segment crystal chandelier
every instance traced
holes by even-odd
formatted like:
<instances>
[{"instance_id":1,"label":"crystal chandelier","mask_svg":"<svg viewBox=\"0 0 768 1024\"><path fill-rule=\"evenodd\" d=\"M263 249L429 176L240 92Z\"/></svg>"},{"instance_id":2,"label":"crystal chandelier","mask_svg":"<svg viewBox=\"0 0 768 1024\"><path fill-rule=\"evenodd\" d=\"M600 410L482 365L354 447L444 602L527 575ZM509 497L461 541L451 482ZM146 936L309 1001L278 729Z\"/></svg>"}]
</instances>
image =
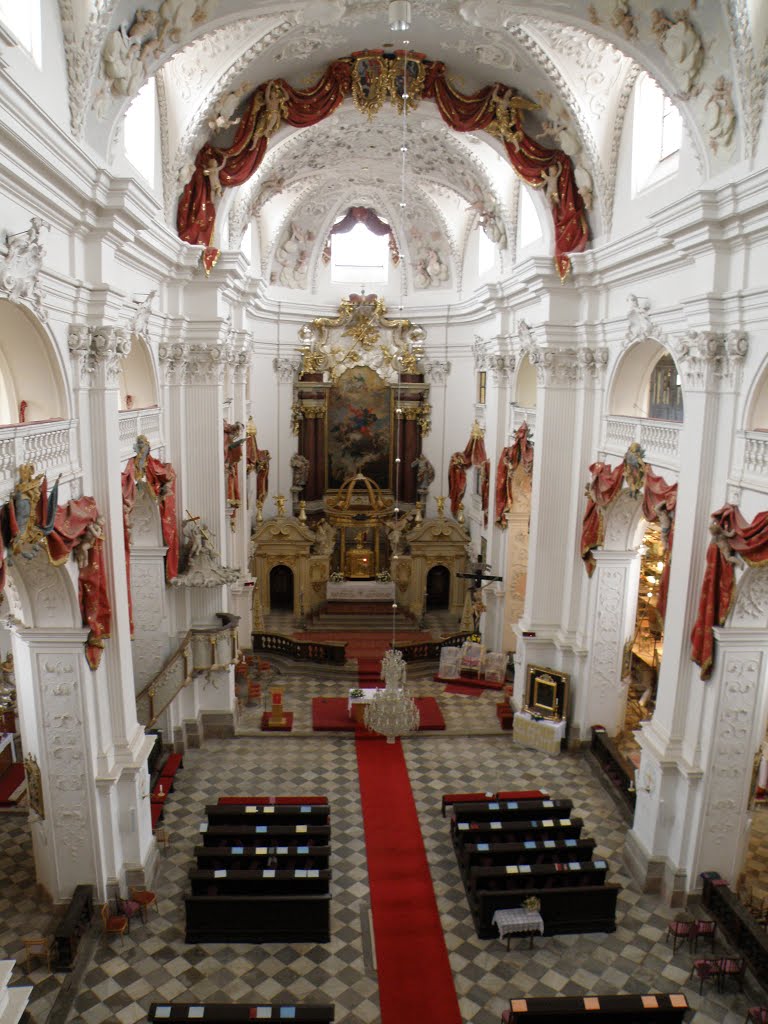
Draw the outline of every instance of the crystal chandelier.
<instances>
[{"instance_id":1,"label":"crystal chandelier","mask_svg":"<svg viewBox=\"0 0 768 1024\"><path fill-rule=\"evenodd\" d=\"M382 659L382 674L385 680L385 688L377 691L373 699L365 708L364 719L366 727L385 736L388 743L393 743L398 736L405 735L416 730L419 724L419 713L414 700L407 692L406 667L401 650L390 649L385 652Z\"/></svg>"}]
</instances>

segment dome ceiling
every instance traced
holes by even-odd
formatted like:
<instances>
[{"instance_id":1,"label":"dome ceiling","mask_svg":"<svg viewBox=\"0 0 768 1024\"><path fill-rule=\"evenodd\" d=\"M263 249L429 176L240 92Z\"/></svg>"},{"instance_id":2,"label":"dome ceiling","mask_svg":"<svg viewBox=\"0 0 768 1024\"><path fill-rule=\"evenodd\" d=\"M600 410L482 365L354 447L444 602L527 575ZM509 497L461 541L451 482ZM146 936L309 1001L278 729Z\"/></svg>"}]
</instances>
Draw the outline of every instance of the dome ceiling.
<instances>
[{"instance_id":1,"label":"dome ceiling","mask_svg":"<svg viewBox=\"0 0 768 1024\"><path fill-rule=\"evenodd\" d=\"M545 145L566 151L576 167L576 183L589 208L592 236L609 231L620 132L632 84L642 64L680 104L701 162L711 170L755 143L766 83L755 58L765 39L744 38L744 22L724 23L722 5L701 0L690 16L675 13L661 22L651 0L543 0L534 6L509 0L413 0L411 29L397 34L388 30L387 3L380 0L312 0L306 3L233 0L166 0L143 22L134 2L118 0L91 14L91 59L98 70L90 99L78 113L76 90L72 90L73 121L97 150L114 141L121 115L147 74L156 74L160 99L166 217L172 223L178 198L199 147L212 136L217 142L240 97L261 83L278 76L300 90L314 83L332 61L360 50L404 46L445 63L451 83L464 94L498 80L535 102L539 109L525 114L525 132ZM226 217L229 244L236 246L253 212L261 212L257 253L265 276L273 275L275 255L293 222L312 238L314 267L333 220L351 206L367 205L394 224L401 190L400 147L403 120L388 105L370 120L347 100L334 115L309 129L282 128L270 141L264 161L248 183L228 192L220 208L219 231ZM486 133L463 135L446 128L432 103L424 101L408 118L409 224L417 218L425 235L441 234L441 255L450 265L450 288L461 284L459 267L466 234L482 211L495 210L497 243L510 265L515 255L502 241L514 238L517 180L499 143ZM716 81L733 68L726 88L735 101L741 88L742 118L712 125L727 107ZM132 72L106 58L121 41L134 44ZM405 256L414 240L403 227L399 243Z\"/></svg>"}]
</instances>

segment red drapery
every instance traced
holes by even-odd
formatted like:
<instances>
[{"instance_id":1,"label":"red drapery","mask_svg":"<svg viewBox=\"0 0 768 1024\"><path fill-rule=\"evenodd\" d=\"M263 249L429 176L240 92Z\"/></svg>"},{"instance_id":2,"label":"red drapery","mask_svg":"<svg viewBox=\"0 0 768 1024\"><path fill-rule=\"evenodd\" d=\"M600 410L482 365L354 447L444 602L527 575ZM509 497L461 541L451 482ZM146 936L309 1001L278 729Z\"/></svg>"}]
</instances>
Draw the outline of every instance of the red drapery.
<instances>
[{"instance_id":1,"label":"red drapery","mask_svg":"<svg viewBox=\"0 0 768 1024\"><path fill-rule=\"evenodd\" d=\"M707 550L705 573L701 588L698 612L691 636L691 658L701 667L700 675L703 680L710 678L714 657L714 642L713 627L723 625L732 605L735 591L735 565L730 552L740 555L748 566L764 565L768 560L768 512L758 513L750 524L743 518L737 506L725 505L711 515L710 530L714 537Z\"/></svg>"},{"instance_id":2,"label":"red drapery","mask_svg":"<svg viewBox=\"0 0 768 1024\"><path fill-rule=\"evenodd\" d=\"M588 575L592 575L595 565L593 551L602 545L604 538L604 525L603 510L613 502L621 490L625 479L626 463L623 461L613 468L602 462L593 463L589 468L591 478L585 492L588 500L583 520L581 543L581 554ZM677 484L668 484L663 478L652 472L649 466L644 465L642 500L643 514L648 522L659 522L662 526L662 535L667 554L660 584L657 603L657 610L663 620L665 614L674 534L674 521L677 493Z\"/></svg>"},{"instance_id":3,"label":"red drapery","mask_svg":"<svg viewBox=\"0 0 768 1024\"><path fill-rule=\"evenodd\" d=\"M182 193L177 210L177 231L182 240L205 247L203 263L210 270L219 252L211 246L216 216L214 198L222 189L242 184L257 170L265 155L269 138L285 123L297 128L316 124L334 112L352 90L353 69L357 61L368 56L381 62L381 51L363 51L332 62L315 85L305 90L296 90L281 78L265 82L254 91L231 146L222 149L206 143L197 154L194 173ZM530 104L501 83L494 83L469 96L459 93L448 80L445 65L411 53L409 61L424 67L423 98L435 101L443 119L452 129L463 132L485 130L501 138L515 171L532 187L545 187L552 205L555 234L555 263L562 279L570 269L569 253L584 250L589 236L583 202L576 188L572 161L563 151L547 149L524 133L521 111ZM416 98L414 82L409 84L414 102Z\"/></svg>"},{"instance_id":4,"label":"red drapery","mask_svg":"<svg viewBox=\"0 0 768 1024\"><path fill-rule=\"evenodd\" d=\"M514 435L512 444L502 450L497 466L495 496L495 523L505 530L507 526L507 517L513 505L512 484L513 471L521 464L526 473L531 474L533 465L534 450L529 438L527 423L523 422Z\"/></svg>"},{"instance_id":5,"label":"red drapery","mask_svg":"<svg viewBox=\"0 0 768 1024\"><path fill-rule=\"evenodd\" d=\"M248 434L246 440L246 473L256 472L256 502L263 502L268 492L269 472L269 465L272 457L268 450L258 448L255 434Z\"/></svg>"},{"instance_id":6,"label":"red drapery","mask_svg":"<svg viewBox=\"0 0 768 1024\"><path fill-rule=\"evenodd\" d=\"M133 637L134 626L132 612L130 564L130 517L135 505L138 484L142 481L146 483L155 500L159 500L159 507L163 540L167 548L165 559L165 576L168 583L178 575L179 559L179 545L175 489L176 473L171 463L164 463L150 455L143 456L137 455L128 461L121 477L125 555L130 629Z\"/></svg>"},{"instance_id":7,"label":"red drapery","mask_svg":"<svg viewBox=\"0 0 768 1024\"><path fill-rule=\"evenodd\" d=\"M109 637L111 628L111 606L107 590L107 579L103 550L102 523L95 500L85 495L56 508L51 531L40 541L51 564L57 566L63 565L73 551L82 543L85 556L79 568L78 596L83 625L90 629L85 648L85 655L91 669L95 670L100 663L104 639ZM19 535L12 497L0 510L1 537L0 542L0 593L5 585L7 549ZM49 520L47 481L43 479L39 501L32 515L39 526Z\"/></svg>"},{"instance_id":8,"label":"red drapery","mask_svg":"<svg viewBox=\"0 0 768 1024\"><path fill-rule=\"evenodd\" d=\"M331 229L323 251L323 260L327 263L331 258L331 236L348 233L358 224L362 224L373 234L379 236L389 235L388 245L393 264L398 265L400 258L400 253L391 226L379 218L373 209L365 207L350 207L342 220L335 224Z\"/></svg>"},{"instance_id":9,"label":"red drapery","mask_svg":"<svg viewBox=\"0 0 768 1024\"><path fill-rule=\"evenodd\" d=\"M489 503L489 489L490 463L487 457L483 437L479 430L473 428L470 438L463 452L457 452L452 455L449 466L449 492L451 513L456 518L466 490L466 470L473 466L481 469L481 486L482 506L486 526Z\"/></svg>"}]
</instances>

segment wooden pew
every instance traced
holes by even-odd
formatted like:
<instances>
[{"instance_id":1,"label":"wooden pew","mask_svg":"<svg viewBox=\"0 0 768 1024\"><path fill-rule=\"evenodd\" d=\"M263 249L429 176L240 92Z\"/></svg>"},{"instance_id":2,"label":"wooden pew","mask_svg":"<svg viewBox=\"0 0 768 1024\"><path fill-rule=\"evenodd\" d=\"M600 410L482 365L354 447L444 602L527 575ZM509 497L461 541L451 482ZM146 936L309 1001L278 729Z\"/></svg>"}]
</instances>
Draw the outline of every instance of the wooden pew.
<instances>
[{"instance_id":1,"label":"wooden pew","mask_svg":"<svg viewBox=\"0 0 768 1024\"><path fill-rule=\"evenodd\" d=\"M72 970L80 938L87 931L93 916L93 906L94 886L85 884L76 886L63 918L59 922L54 932L52 945L53 953L51 968L55 972Z\"/></svg>"},{"instance_id":2,"label":"wooden pew","mask_svg":"<svg viewBox=\"0 0 768 1024\"><path fill-rule=\"evenodd\" d=\"M200 827L200 835L205 846L262 845L288 845L293 844L328 845L331 833L330 825L276 825L272 826L245 824L238 826L227 825L211 826L203 822Z\"/></svg>"},{"instance_id":3,"label":"wooden pew","mask_svg":"<svg viewBox=\"0 0 768 1024\"><path fill-rule=\"evenodd\" d=\"M206 806L206 815L210 826L251 824L278 825L321 825L329 822L330 811L328 805L295 805L291 804L277 805L270 804L256 805L223 805L217 804Z\"/></svg>"},{"instance_id":4,"label":"wooden pew","mask_svg":"<svg viewBox=\"0 0 768 1024\"><path fill-rule=\"evenodd\" d=\"M653 993L645 995L633 994L621 995L541 997L514 999L510 1000L510 1009L503 1012L501 1024L565 1024L572 1021L600 1021L612 1024L678 1024L683 1021L689 1006L684 994L666 994Z\"/></svg>"},{"instance_id":5,"label":"wooden pew","mask_svg":"<svg viewBox=\"0 0 768 1024\"><path fill-rule=\"evenodd\" d=\"M468 892L483 890L509 891L527 889L560 888L582 886L599 886L605 883L608 865L604 860L561 863L484 866L471 867L465 879L465 884Z\"/></svg>"},{"instance_id":6,"label":"wooden pew","mask_svg":"<svg viewBox=\"0 0 768 1024\"><path fill-rule=\"evenodd\" d=\"M255 1020L270 1022L292 1020L300 1024L332 1024L335 1018L335 1007L329 1004L267 1003L234 1004L212 1003L151 1003L148 1015L148 1024L160 1024L165 1021L177 1024L195 1019L207 1024L245 1024Z\"/></svg>"},{"instance_id":7,"label":"wooden pew","mask_svg":"<svg viewBox=\"0 0 768 1024\"><path fill-rule=\"evenodd\" d=\"M225 869L209 870L194 869L189 872L189 877L192 895L278 895L282 894L299 895L325 893L329 891L331 872L327 869L300 869L292 871L272 869L256 870L229 870Z\"/></svg>"},{"instance_id":8,"label":"wooden pew","mask_svg":"<svg viewBox=\"0 0 768 1024\"><path fill-rule=\"evenodd\" d=\"M552 839L561 840L580 837L583 821L579 818L567 818L563 819L546 819L550 825L541 820L504 820L491 822L487 821L478 823L459 822L452 831L452 836L455 847L460 848L464 843L495 842L503 841L508 842L533 841Z\"/></svg>"},{"instance_id":9,"label":"wooden pew","mask_svg":"<svg viewBox=\"0 0 768 1024\"><path fill-rule=\"evenodd\" d=\"M591 859L596 845L593 839L580 838L563 840L533 840L521 843L494 843L464 844L458 851L460 859L459 864L463 874L469 867L529 863L527 864L562 862L573 860L587 861Z\"/></svg>"},{"instance_id":10,"label":"wooden pew","mask_svg":"<svg viewBox=\"0 0 768 1024\"><path fill-rule=\"evenodd\" d=\"M272 796L258 795L256 796L220 796L216 802L221 805L253 804L251 805L268 804L282 805L287 804L294 804L304 805L308 804L329 805L327 796L312 795L304 796L300 795L286 796Z\"/></svg>"},{"instance_id":11,"label":"wooden pew","mask_svg":"<svg viewBox=\"0 0 768 1024\"><path fill-rule=\"evenodd\" d=\"M455 805L451 818L451 827L455 828L460 823L481 822L495 820L521 820L563 818L569 817L573 809L573 802L569 799L550 800L487 801Z\"/></svg>"},{"instance_id":12,"label":"wooden pew","mask_svg":"<svg viewBox=\"0 0 768 1024\"><path fill-rule=\"evenodd\" d=\"M544 888L514 891L472 890L468 891L468 902L478 938L493 938L498 936L498 931L492 922L495 910L521 907L524 899L535 896L541 900L541 914L544 922L545 934L576 934L590 932L615 932L616 901L621 886L606 884L598 886L583 886L559 888Z\"/></svg>"},{"instance_id":13,"label":"wooden pew","mask_svg":"<svg viewBox=\"0 0 768 1024\"><path fill-rule=\"evenodd\" d=\"M244 869L245 864L250 869L262 869L266 867L325 868L329 867L330 847L317 845L268 846L195 847L194 854L199 869L214 869L218 868L233 869L237 868Z\"/></svg>"},{"instance_id":14,"label":"wooden pew","mask_svg":"<svg viewBox=\"0 0 768 1024\"><path fill-rule=\"evenodd\" d=\"M522 799L548 799L549 793L539 790L512 790L500 792L449 793L442 796L441 805L441 813L444 818L446 807L462 803L483 801L489 799L517 800Z\"/></svg>"},{"instance_id":15,"label":"wooden pew","mask_svg":"<svg viewBox=\"0 0 768 1024\"><path fill-rule=\"evenodd\" d=\"M330 941L330 893L311 894L191 896L185 896L186 922L185 942L190 943L221 942L233 943L242 942L258 943L271 942L291 943L300 942L323 943Z\"/></svg>"}]
</instances>

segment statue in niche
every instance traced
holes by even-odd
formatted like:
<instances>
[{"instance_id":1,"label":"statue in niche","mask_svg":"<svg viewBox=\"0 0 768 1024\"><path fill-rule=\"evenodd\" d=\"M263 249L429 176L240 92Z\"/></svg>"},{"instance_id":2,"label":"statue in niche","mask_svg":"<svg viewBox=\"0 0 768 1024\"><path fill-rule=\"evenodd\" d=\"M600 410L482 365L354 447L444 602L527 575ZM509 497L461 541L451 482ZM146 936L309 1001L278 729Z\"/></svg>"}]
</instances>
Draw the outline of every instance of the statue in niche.
<instances>
[{"instance_id":1,"label":"statue in niche","mask_svg":"<svg viewBox=\"0 0 768 1024\"><path fill-rule=\"evenodd\" d=\"M434 480L435 476L435 471L432 464L422 452L411 464L411 468L416 469L417 487L418 492L426 492Z\"/></svg>"},{"instance_id":2,"label":"statue in niche","mask_svg":"<svg viewBox=\"0 0 768 1024\"><path fill-rule=\"evenodd\" d=\"M314 554L330 557L335 549L337 536L336 531L327 520L322 519L315 529L315 541L312 549Z\"/></svg>"},{"instance_id":3,"label":"statue in niche","mask_svg":"<svg viewBox=\"0 0 768 1024\"><path fill-rule=\"evenodd\" d=\"M290 460L290 464L293 476L292 483L292 488L300 490L306 485L308 478L310 462L307 458L299 453L295 453Z\"/></svg>"}]
</instances>

